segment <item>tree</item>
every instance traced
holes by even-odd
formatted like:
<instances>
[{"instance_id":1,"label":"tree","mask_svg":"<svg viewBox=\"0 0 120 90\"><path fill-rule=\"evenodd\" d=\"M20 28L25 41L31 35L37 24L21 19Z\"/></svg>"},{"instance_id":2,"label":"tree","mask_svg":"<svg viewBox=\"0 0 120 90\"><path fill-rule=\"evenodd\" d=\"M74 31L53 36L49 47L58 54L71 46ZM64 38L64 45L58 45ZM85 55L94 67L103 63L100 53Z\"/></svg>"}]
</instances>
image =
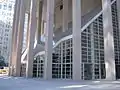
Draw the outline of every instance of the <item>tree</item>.
<instances>
[{"instance_id":1,"label":"tree","mask_svg":"<svg viewBox=\"0 0 120 90\"><path fill-rule=\"evenodd\" d=\"M6 66L5 59L3 56L0 56L0 66Z\"/></svg>"}]
</instances>

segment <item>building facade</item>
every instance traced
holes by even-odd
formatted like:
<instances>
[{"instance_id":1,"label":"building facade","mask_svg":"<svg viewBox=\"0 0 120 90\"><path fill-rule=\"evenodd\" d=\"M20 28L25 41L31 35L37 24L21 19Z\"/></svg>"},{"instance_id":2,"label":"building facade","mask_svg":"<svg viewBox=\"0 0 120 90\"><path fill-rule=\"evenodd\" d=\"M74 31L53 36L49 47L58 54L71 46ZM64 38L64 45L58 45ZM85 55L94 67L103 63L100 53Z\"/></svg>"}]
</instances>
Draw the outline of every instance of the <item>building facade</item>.
<instances>
[{"instance_id":1,"label":"building facade","mask_svg":"<svg viewBox=\"0 0 120 90\"><path fill-rule=\"evenodd\" d=\"M13 40L11 57L10 61L10 75L15 76L19 76L24 75L27 77L34 77L48 79L62 79L83 80L89 80L102 79L113 80L120 79L120 71L119 73L120 67L120 37L119 39L120 31L120 1L118 0L25 0L16 0L13 29L14 33L13 34ZM27 32L26 47L25 51L21 54L22 41L24 37L23 35L25 15L26 13L28 16L28 27ZM46 40L41 40L44 38Z\"/></svg>"},{"instance_id":2,"label":"building facade","mask_svg":"<svg viewBox=\"0 0 120 90\"><path fill-rule=\"evenodd\" d=\"M12 34L12 26L13 20L14 8L15 0L5 0L1 2L0 3L0 56L4 57L6 63L8 63L10 54L11 43L12 37L11 38Z\"/></svg>"}]
</instances>

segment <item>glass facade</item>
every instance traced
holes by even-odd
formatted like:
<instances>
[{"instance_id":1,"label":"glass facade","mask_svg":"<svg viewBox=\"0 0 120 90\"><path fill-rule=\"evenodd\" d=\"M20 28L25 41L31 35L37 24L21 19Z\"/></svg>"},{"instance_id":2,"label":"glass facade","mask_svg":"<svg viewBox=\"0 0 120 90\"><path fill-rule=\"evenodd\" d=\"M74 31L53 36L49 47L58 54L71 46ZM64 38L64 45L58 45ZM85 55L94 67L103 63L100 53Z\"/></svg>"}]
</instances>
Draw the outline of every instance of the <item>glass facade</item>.
<instances>
[{"instance_id":1,"label":"glass facade","mask_svg":"<svg viewBox=\"0 0 120 90\"><path fill-rule=\"evenodd\" d=\"M34 62L33 67L33 77L43 78L44 68L44 59L45 61L44 57L44 53L43 55L39 55L36 57L34 59L33 64Z\"/></svg>"},{"instance_id":2,"label":"glass facade","mask_svg":"<svg viewBox=\"0 0 120 90\"><path fill-rule=\"evenodd\" d=\"M53 55L53 61L52 70L52 74L53 76L51 77L55 78L70 79L72 79L72 39L68 39L68 40L62 42L56 47L55 47L54 51L55 49L55 53Z\"/></svg>"},{"instance_id":3,"label":"glass facade","mask_svg":"<svg viewBox=\"0 0 120 90\"><path fill-rule=\"evenodd\" d=\"M115 59L116 73L116 78L119 79L120 79L120 32L119 28L120 30L119 25L119 21L117 20L119 20L118 16L117 7L117 2L116 1L112 4L111 9L112 7L112 21L113 27L114 41L114 51Z\"/></svg>"},{"instance_id":4,"label":"glass facade","mask_svg":"<svg viewBox=\"0 0 120 90\"><path fill-rule=\"evenodd\" d=\"M82 73L82 78L83 80L100 79L104 79L105 77L105 69L104 52L104 47L103 30L103 24L102 15L101 15L93 22L82 32L81 37L81 43L82 49L81 47L82 53L82 69L81 67ZM72 57L73 59L72 52L72 38L68 38L70 39L67 39L58 44L54 49L53 57L52 70L52 78L63 79L72 79ZM34 66L35 67L33 73L33 74L37 72L37 68L36 70L37 65L37 61L35 61ZM38 63L41 65L39 62ZM36 76L35 74L34 76Z\"/></svg>"},{"instance_id":5,"label":"glass facade","mask_svg":"<svg viewBox=\"0 0 120 90\"><path fill-rule=\"evenodd\" d=\"M84 80L91 80L100 79L104 79L106 78L106 74L104 54L104 40L103 21L103 14L101 13L98 17L81 32L81 61L82 59L81 68L81 78ZM72 66L73 68L73 40L71 36L70 37L65 39L58 43L57 44L53 49L52 69L52 78L55 79L72 79L73 71ZM116 1L111 5L112 17L113 28L114 40L114 47L115 53L114 51L115 56L116 74L116 78L119 79L120 77L120 71L119 73L120 67L120 34L119 29L120 29L119 25L117 9L117 5ZM33 69L33 77L43 78L44 74L44 68L45 68L44 64L45 58L44 54L40 54L40 55L35 56L34 60ZM72 24L67 26L70 30L72 28ZM114 0L110 0L112 1Z\"/></svg>"},{"instance_id":6,"label":"glass facade","mask_svg":"<svg viewBox=\"0 0 120 90\"><path fill-rule=\"evenodd\" d=\"M105 78L105 70L104 72L105 68L104 53L104 46L103 31L103 24L102 15L101 15L92 23L82 32L81 36L82 40L81 39L82 53L82 79L85 80L97 79L101 79Z\"/></svg>"}]
</instances>

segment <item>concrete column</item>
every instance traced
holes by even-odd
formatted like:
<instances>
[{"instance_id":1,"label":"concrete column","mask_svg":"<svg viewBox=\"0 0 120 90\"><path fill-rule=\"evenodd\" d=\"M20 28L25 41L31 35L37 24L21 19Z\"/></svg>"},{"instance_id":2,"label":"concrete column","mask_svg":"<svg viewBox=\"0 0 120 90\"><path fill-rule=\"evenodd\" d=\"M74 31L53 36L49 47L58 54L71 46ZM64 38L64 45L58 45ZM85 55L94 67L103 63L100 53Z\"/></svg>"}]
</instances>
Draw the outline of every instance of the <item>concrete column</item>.
<instances>
[{"instance_id":1,"label":"concrete column","mask_svg":"<svg viewBox=\"0 0 120 90\"><path fill-rule=\"evenodd\" d=\"M102 0L103 15L103 22L104 30L103 28L104 32L104 45L105 59L106 73L106 79L109 80L115 80L116 76L115 71L115 64L114 49L114 38L113 40L114 36L113 38L113 32L112 19L111 4L111 0Z\"/></svg>"},{"instance_id":2,"label":"concrete column","mask_svg":"<svg viewBox=\"0 0 120 90\"><path fill-rule=\"evenodd\" d=\"M43 2L41 1L39 1L39 5L38 18L38 24L37 37L37 43L40 43L41 37L41 29L42 25L41 27L42 23L42 12L43 8L42 10L43 6Z\"/></svg>"},{"instance_id":3,"label":"concrete column","mask_svg":"<svg viewBox=\"0 0 120 90\"><path fill-rule=\"evenodd\" d=\"M15 65L14 76L18 76L19 77L20 76L21 68L21 58L22 50L22 46L23 42L22 44L23 38L24 28L25 14L25 1L23 0L21 0L20 10L19 23L18 30L17 34L18 32L17 36L18 34L17 39L17 43L16 48L15 59L14 57L15 61Z\"/></svg>"},{"instance_id":4,"label":"concrete column","mask_svg":"<svg viewBox=\"0 0 120 90\"><path fill-rule=\"evenodd\" d=\"M120 31L120 0L117 0L117 9L118 17L119 29Z\"/></svg>"},{"instance_id":5,"label":"concrete column","mask_svg":"<svg viewBox=\"0 0 120 90\"><path fill-rule=\"evenodd\" d=\"M28 45L27 47L28 47L27 61L26 64L26 77L28 78L32 77L33 73L33 58L34 60L33 51L34 45L35 33L37 25L35 24L37 24L36 11L37 0L31 0L30 16L29 29Z\"/></svg>"},{"instance_id":6,"label":"concrete column","mask_svg":"<svg viewBox=\"0 0 120 90\"><path fill-rule=\"evenodd\" d=\"M68 31L68 4L69 0L63 0L63 31L64 33L67 29Z\"/></svg>"},{"instance_id":7,"label":"concrete column","mask_svg":"<svg viewBox=\"0 0 120 90\"><path fill-rule=\"evenodd\" d=\"M43 3L42 16L42 20L41 31L41 35L44 35L45 33L45 27L43 26L45 26L47 14L46 13L47 11L46 2L47 4L46 0L44 0Z\"/></svg>"},{"instance_id":8,"label":"concrete column","mask_svg":"<svg viewBox=\"0 0 120 90\"><path fill-rule=\"evenodd\" d=\"M119 29L120 31L120 0L117 0L117 9L118 17Z\"/></svg>"},{"instance_id":9,"label":"concrete column","mask_svg":"<svg viewBox=\"0 0 120 90\"><path fill-rule=\"evenodd\" d=\"M117 4L117 12L118 18L119 30L119 38L120 36L120 0L116 0ZM120 74L117 73L119 73L116 69L116 79L118 79L118 78L120 75ZM117 66L116 64L116 68L117 70Z\"/></svg>"},{"instance_id":10,"label":"concrete column","mask_svg":"<svg viewBox=\"0 0 120 90\"><path fill-rule=\"evenodd\" d=\"M119 21L119 27L120 25L120 0L117 0L117 9Z\"/></svg>"},{"instance_id":11,"label":"concrete column","mask_svg":"<svg viewBox=\"0 0 120 90\"><path fill-rule=\"evenodd\" d=\"M27 48L29 42L29 40L28 42L29 38L29 28L30 18L30 14L28 12L28 19L27 32L27 36L26 43L27 41L26 46Z\"/></svg>"},{"instance_id":12,"label":"concrete column","mask_svg":"<svg viewBox=\"0 0 120 90\"><path fill-rule=\"evenodd\" d=\"M52 79L52 56L53 48L52 50L53 46L53 33L54 19L54 4L55 0L47 0L47 17L46 24L45 39L46 39L45 44L45 62L44 71L45 69L44 75L44 79Z\"/></svg>"},{"instance_id":13,"label":"concrete column","mask_svg":"<svg viewBox=\"0 0 120 90\"><path fill-rule=\"evenodd\" d=\"M13 23L12 32L12 39L11 52L10 57L9 66L11 70L9 70L9 75L12 76L14 72L13 73L14 69L13 71L14 68L13 68L15 64L15 62L14 58L16 50L17 38L18 27L19 21L20 8L21 0L16 0L15 7L15 8L14 12L15 10L14 15Z\"/></svg>"},{"instance_id":14,"label":"concrete column","mask_svg":"<svg viewBox=\"0 0 120 90\"><path fill-rule=\"evenodd\" d=\"M92 58L91 56L92 62L92 80L96 79L95 78L95 68L94 70L95 66L95 61L94 57L95 59L94 52L94 34L93 23L91 26L91 54Z\"/></svg>"},{"instance_id":15,"label":"concrete column","mask_svg":"<svg viewBox=\"0 0 120 90\"><path fill-rule=\"evenodd\" d=\"M15 1L14 16L13 21L12 34L12 39L11 43L12 41L11 46L10 52L9 63L9 76L11 76L12 72L11 73L12 66L11 68L12 62L12 56L13 46L13 42L14 36L13 38L14 34L14 31L16 22L16 18L15 18L17 14L18 2L18 0ZM19 0L19 1L20 1L21 0Z\"/></svg>"},{"instance_id":16,"label":"concrete column","mask_svg":"<svg viewBox=\"0 0 120 90\"><path fill-rule=\"evenodd\" d=\"M72 0L72 4L73 10L72 14L73 24L73 80L80 80L81 78L81 74L82 76L81 71L81 0Z\"/></svg>"}]
</instances>

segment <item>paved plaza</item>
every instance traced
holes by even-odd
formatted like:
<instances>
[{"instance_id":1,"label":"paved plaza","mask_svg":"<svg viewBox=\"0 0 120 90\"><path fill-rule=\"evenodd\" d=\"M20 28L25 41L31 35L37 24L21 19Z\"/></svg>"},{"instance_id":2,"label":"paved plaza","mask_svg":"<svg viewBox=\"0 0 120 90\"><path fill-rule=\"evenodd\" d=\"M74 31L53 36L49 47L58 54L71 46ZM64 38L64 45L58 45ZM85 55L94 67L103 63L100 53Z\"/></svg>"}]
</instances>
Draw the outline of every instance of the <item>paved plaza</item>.
<instances>
[{"instance_id":1,"label":"paved plaza","mask_svg":"<svg viewBox=\"0 0 120 90\"><path fill-rule=\"evenodd\" d=\"M1 82L0 86L0 90L120 90L120 81L76 81L66 80L68 81L64 80L52 80L50 81L49 79L49 81L37 79L33 79L17 78L16 76L16 78L4 76L0 76L0 80Z\"/></svg>"}]
</instances>

